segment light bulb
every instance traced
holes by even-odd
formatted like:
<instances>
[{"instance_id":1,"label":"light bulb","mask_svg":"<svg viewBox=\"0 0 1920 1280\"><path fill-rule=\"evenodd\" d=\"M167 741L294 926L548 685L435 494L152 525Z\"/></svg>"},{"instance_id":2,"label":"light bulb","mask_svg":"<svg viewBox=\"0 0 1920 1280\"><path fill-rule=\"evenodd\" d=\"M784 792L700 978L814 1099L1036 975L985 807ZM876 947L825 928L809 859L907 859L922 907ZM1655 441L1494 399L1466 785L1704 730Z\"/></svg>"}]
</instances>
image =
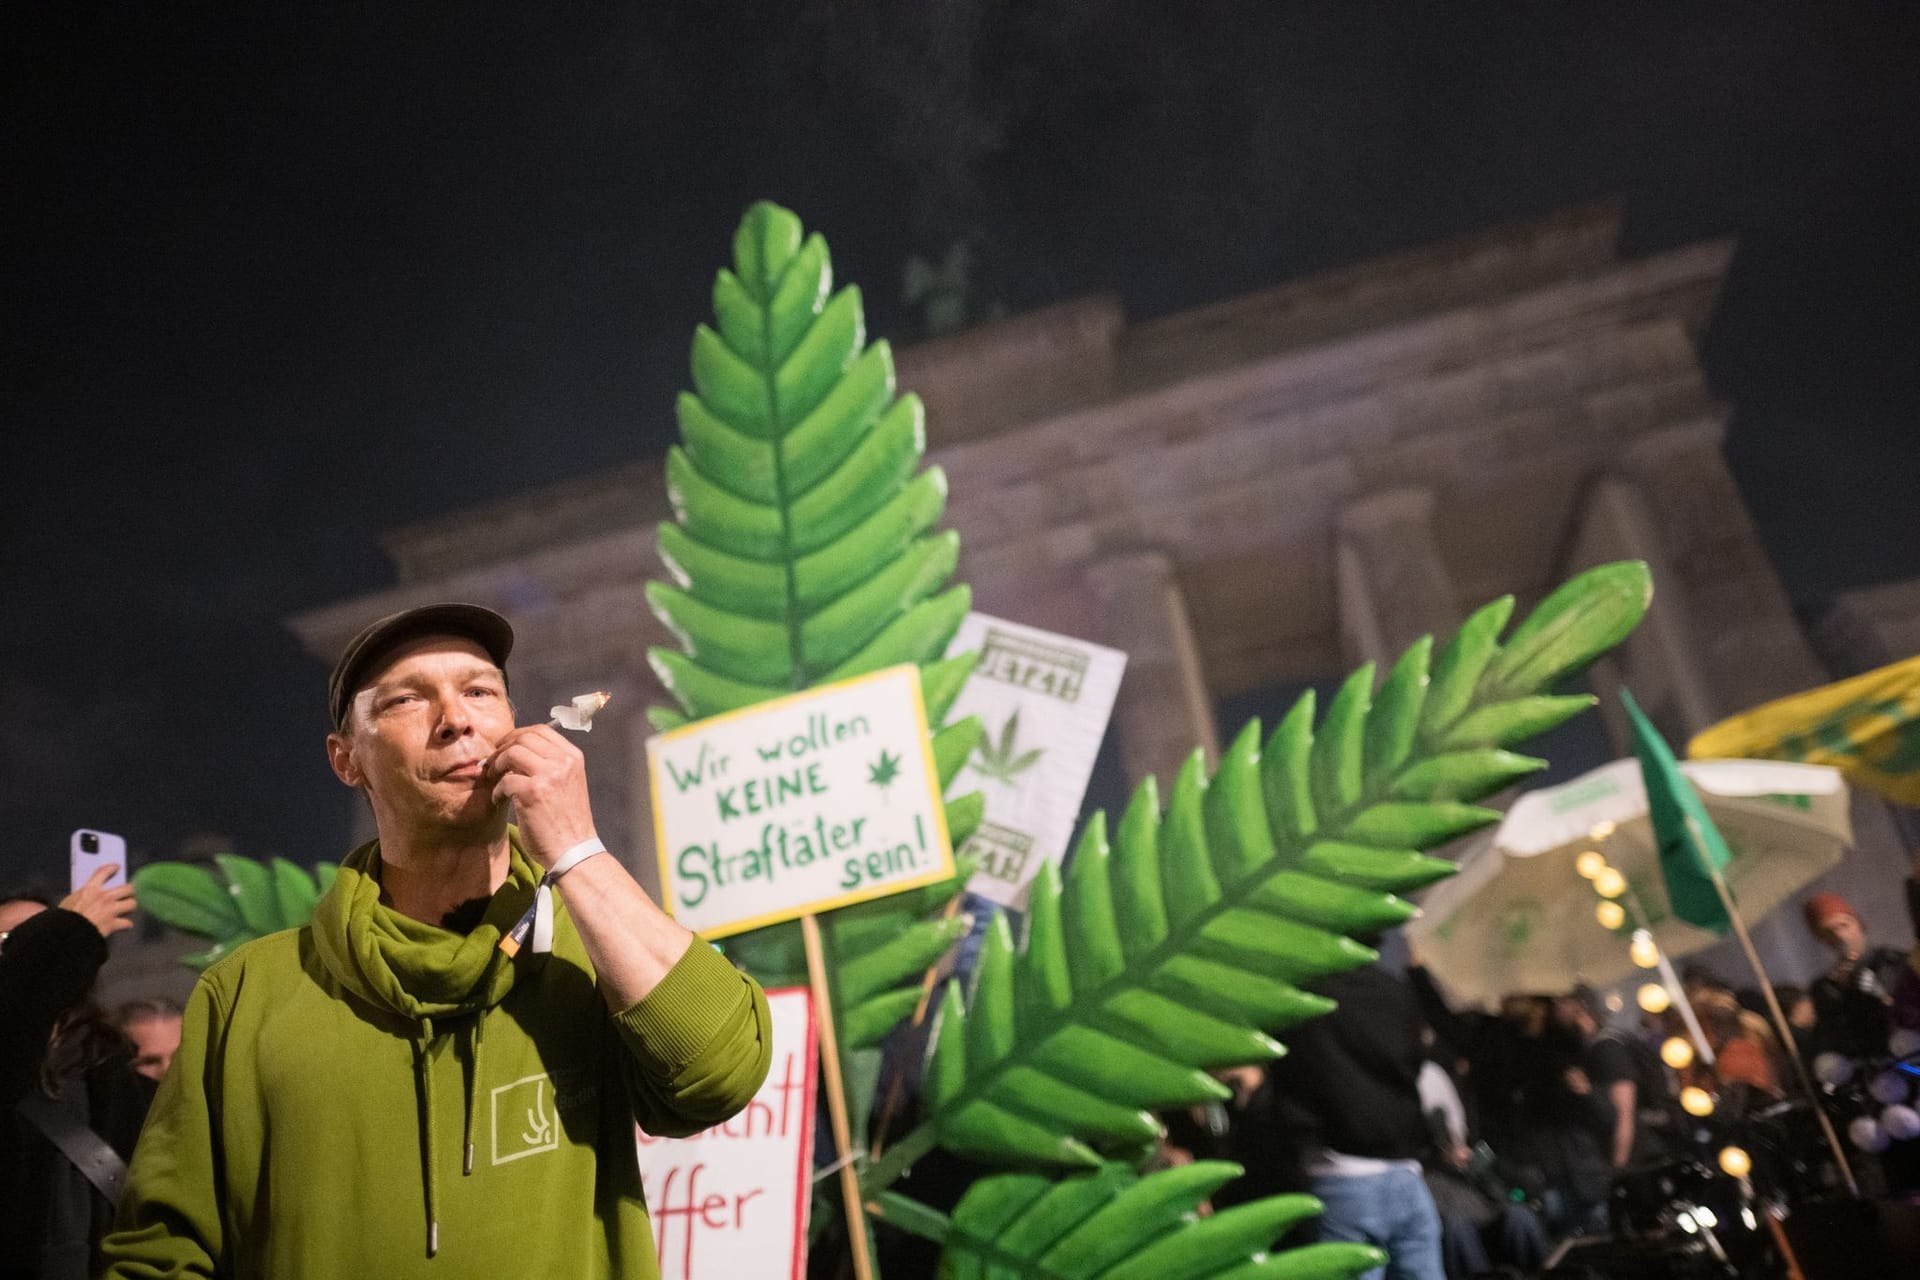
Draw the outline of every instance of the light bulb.
<instances>
[{"instance_id":1,"label":"light bulb","mask_svg":"<svg viewBox=\"0 0 1920 1280\"><path fill-rule=\"evenodd\" d=\"M1692 1063L1695 1055L1693 1046L1688 1040L1675 1036L1664 1041L1660 1049L1660 1056L1666 1065L1675 1070L1683 1070Z\"/></svg>"},{"instance_id":2,"label":"light bulb","mask_svg":"<svg viewBox=\"0 0 1920 1280\"><path fill-rule=\"evenodd\" d=\"M1591 828L1590 835L1595 842L1603 842L1613 834L1616 829L1616 824L1608 819L1598 822Z\"/></svg>"},{"instance_id":3,"label":"light bulb","mask_svg":"<svg viewBox=\"0 0 1920 1280\"><path fill-rule=\"evenodd\" d=\"M1682 1109L1690 1115L1701 1118L1711 1115L1715 1106L1713 1096L1703 1089L1696 1086L1688 1086L1681 1091L1679 1101Z\"/></svg>"},{"instance_id":4,"label":"light bulb","mask_svg":"<svg viewBox=\"0 0 1920 1280\"><path fill-rule=\"evenodd\" d=\"M1608 868L1603 855L1596 850L1588 850L1579 854L1575 863L1575 870L1584 878L1592 880Z\"/></svg>"},{"instance_id":5,"label":"light bulb","mask_svg":"<svg viewBox=\"0 0 1920 1280\"><path fill-rule=\"evenodd\" d=\"M1920 1113L1905 1105L1895 1105L1884 1108L1879 1119L1880 1126L1893 1141L1905 1142L1920 1136Z\"/></svg>"},{"instance_id":6,"label":"light bulb","mask_svg":"<svg viewBox=\"0 0 1920 1280\"><path fill-rule=\"evenodd\" d=\"M1659 964L1659 949L1651 937L1642 931L1637 933L1630 946L1630 956L1635 965L1644 969L1653 969Z\"/></svg>"},{"instance_id":7,"label":"light bulb","mask_svg":"<svg viewBox=\"0 0 1920 1280\"><path fill-rule=\"evenodd\" d=\"M1619 903L1609 900L1604 900L1596 905L1596 918L1603 927L1610 930L1617 930L1625 924L1626 916L1625 910Z\"/></svg>"},{"instance_id":8,"label":"light bulb","mask_svg":"<svg viewBox=\"0 0 1920 1280\"><path fill-rule=\"evenodd\" d=\"M1903 1104L1908 1098L1907 1077L1898 1069L1888 1069L1875 1074L1868 1083L1868 1091L1875 1101L1885 1105Z\"/></svg>"},{"instance_id":9,"label":"light bulb","mask_svg":"<svg viewBox=\"0 0 1920 1280\"><path fill-rule=\"evenodd\" d=\"M1671 1003L1670 994L1664 986L1658 983L1645 983L1638 989L1636 997L1640 1008L1651 1014L1659 1014L1669 1008Z\"/></svg>"},{"instance_id":10,"label":"light bulb","mask_svg":"<svg viewBox=\"0 0 1920 1280\"><path fill-rule=\"evenodd\" d=\"M1821 1083L1832 1086L1843 1086L1851 1080L1854 1073L1854 1066L1851 1059L1837 1052L1829 1051L1817 1055L1812 1064L1813 1074Z\"/></svg>"},{"instance_id":11,"label":"light bulb","mask_svg":"<svg viewBox=\"0 0 1920 1280\"><path fill-rule=\"evenodd\" d=\"M1871 1153L1883 1152L1890 1143L1889 1136L1873 1116L1863 1115L1855 1118L1850 1124L1848 1130L1851 1141L1861 1150Z\"/></svg>"},{"instance_id":12,"label":"light bulb","mask_svg":"<svg viewBox=\"0 0 1920 1280\"><path fill-rule=\"evenodd\" d=\"M1720 1151L1718 1159L1719 1166L1728 1176L1743 1180L1751 1172L1752 1164L1749 1154L1740 1146L1727 1146Z\"/></svg>"},{"instance_id":13,"label":"light bulb","mask_svg":"<svg viewBox=\"0 0 1920 1280\"><path fill-rule=\"evenodd\" d=\"M1604 999L1604 1004L1610 1013L1619 1013L1624 1007L1624 998L1616 991L1609 991Z\"/></svg>"},{"instance_id":14,"label":"light bulb","mask_svg":"<svg viewBox=\"0 0 1920 1280\"><path fill-rule=\"evenodd\" d=\"M1627 881L1623 874L1617 869L1609 866L1601 871L1593 881L1595 891L1605 898L1611 899L1620 897L1627 889Z\"/></svg>"}]
</instances>

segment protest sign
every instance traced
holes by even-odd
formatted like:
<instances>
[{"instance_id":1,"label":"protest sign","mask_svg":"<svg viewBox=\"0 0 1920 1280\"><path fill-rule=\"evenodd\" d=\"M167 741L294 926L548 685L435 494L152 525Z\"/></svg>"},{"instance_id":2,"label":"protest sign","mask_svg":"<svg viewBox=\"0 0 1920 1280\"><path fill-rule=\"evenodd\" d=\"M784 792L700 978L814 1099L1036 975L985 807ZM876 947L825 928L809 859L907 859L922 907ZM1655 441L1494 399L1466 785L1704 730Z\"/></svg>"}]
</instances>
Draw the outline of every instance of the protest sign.
<instances>
[{"instance_id":1,"label":"protest sign","mask_svg":"<svg viewBox=\"0 0 1920 1280\"><path fill-rule=\"evenodd\" d=\"M684 925L708 937L719 937L936 882L953 875L953 860L916 667L901 666L703 720L648 740L648 757L665 907Z\"/></svg>"},{"instance_id":2,"label":"protest sign","mask_svg":"<svg viewBox=\"0 0 1920 1280\"><path fill-rule=\"evenodd\" d=\"M684 1139L665 1139L638 1132L639 1165L663 1280L709 1280L713 1277L803 1278L805 1269L814 1119L816 1030L809 991L802 987L767 991L772 1020L772 1063L767 1079L745 1109L723 1124Z\"/></svg>"},{"instance_id":3,"label":"protest sign","mask_svg":"<svg viewBox=\"0 0 1920 1280\"><path fill-rule=\"evenodd\" d=\"M979 869L967 884L971 892L1001 905L1023 909L1031 881L1043 863L1063 861L1118 690L1127 655L1113 649L977 613L966 618L949 650L954 654L978 648L981 660L957 699L952 717L980 716L986 728L985 736L954 784L956 790L983 790L986 818L962 850L979 858Z\"/></svg>"}]
</instances>

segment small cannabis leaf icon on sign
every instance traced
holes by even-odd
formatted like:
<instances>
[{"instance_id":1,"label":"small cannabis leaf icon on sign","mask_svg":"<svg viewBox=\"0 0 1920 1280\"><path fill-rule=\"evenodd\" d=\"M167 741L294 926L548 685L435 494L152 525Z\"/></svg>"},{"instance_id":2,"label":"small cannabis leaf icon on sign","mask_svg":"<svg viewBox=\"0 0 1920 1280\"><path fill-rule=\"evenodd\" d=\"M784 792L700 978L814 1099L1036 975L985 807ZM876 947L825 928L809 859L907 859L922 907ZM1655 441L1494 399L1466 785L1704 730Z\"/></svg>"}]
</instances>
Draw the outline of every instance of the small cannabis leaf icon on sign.
<instances>
[{"instance_id":1,"label":"small cannabis leaf icon on sign","mask_svg":"<svg viewBox=\"0 0 1920 1280\"><path fill-rule=\"evenodd\" d=\"M892 752L883 750L875 763L869 766L869 783L880 788L884 794L900 774L900 758Z\"/></svg>"},{"instance_id":2,"label":"small cannabis leaf icon on sign","mask_svg":"<svg viewBox=\"0 0 1920 1280\"><path fill-rule=\"evenodd\" d=\"M1016 709L1001 729L998 743L984 742L976 749L976 758L969 762L971 768L988 777L1010 786L1019 775L1034 765L1044 754L1044 749L1037 748L1015 755L1016 749L1019 713Z\"/></svg>"}]
</instances>

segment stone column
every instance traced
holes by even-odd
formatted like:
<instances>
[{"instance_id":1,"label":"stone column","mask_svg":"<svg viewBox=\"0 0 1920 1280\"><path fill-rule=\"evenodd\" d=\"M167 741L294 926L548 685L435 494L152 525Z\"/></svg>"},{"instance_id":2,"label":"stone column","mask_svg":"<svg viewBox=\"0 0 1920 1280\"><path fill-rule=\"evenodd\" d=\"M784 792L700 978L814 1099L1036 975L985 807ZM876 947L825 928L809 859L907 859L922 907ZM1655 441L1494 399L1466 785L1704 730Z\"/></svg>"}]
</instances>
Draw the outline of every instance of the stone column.
<instances>
[{"instance_id":1,"label":"stone column","mask_svg":"<svg viewBox=\"0 0 1920 1280\"><path fill-rule=\"evenodd\" d=\"M1426 488L1400 488L1371 494L1346 504L1337 516L1335 542L1336 587L1343 652L1352 663L1371 661L1386 666L1423 634L1445 635L1459 624L1457 595L1449 572L1438 551L1431 524L1436 496Z\"/></svg>"},{"instance_id":2,"label":"stone column","mask_svg":"<svg viewBox=\"0 0 1920 1280\"><path fill-rule=\"evenodd\" d=\"M1692 623L1689 647L1697 656L1709 722L1776 697L1822 683L1827 678L1775 572L1721 452L1723 425L1716 419L1686 423L1638 438L1624 453L1618 471L1644 494L1645 525L1656 531L1665 554L1664 571L1656 580L1656 592L1679 593Z\"/></svg>"},{"instance_id":3,"label":"stone column","mask_svg":"<svg viewBox=\"0 0 1920 1280\"><path fill-rule=\"evenodd\" d=\"M1197 745L1205 749L1210 764L1218 759L1219 743L1212 698L1203 671L1186 604L1170 557L1158 550L1112 555L1095 564L1086 576L1104 614L1101 640L1128 653L1128 664L1117 699L1115 714L1123 765L1131 784L1151 775L1159 778L1164 796L1180 766Z\"/></svg>"},{"instance_id":4,"label":"stone column","mask_svg":"<svg viewBox=\"0 0 1920 1280\"><path fill-rule=\"evenodd\" d=\"M1619 694L1623 685L1630 688L1643 708L1678 745L1719 719L1695 634L1686 581L1674 567L1642 486L1632 479L1609 475L1595 484L1583 504L1566 570L1570 574L1607 562L1636 558L1649 564L1655 593L1646 618L1624 644L1594 665L1589 678L1612 744L1623 755L1631 751L1631 734Z\"/></svg>"}]
</instances>

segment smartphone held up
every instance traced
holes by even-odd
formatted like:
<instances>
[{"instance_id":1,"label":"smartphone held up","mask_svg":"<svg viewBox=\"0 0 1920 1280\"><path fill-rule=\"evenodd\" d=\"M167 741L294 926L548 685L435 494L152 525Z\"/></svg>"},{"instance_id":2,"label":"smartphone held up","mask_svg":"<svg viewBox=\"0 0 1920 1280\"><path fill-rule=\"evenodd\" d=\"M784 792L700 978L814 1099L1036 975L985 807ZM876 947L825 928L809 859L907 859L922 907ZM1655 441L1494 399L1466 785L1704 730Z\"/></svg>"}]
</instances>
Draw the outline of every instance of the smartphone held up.
<instances>
[{"instance_id":1,"label":"smartphone held up","mask_svg":"<svg viewBox=\"0 0 1920 1280\"><path fill-rule=\"evenodd\" d=\"M70 840L70 891L77 891L85 886L99 868L110 865L114 870L103 883L104 888L126 883L126 840L121 836L101 831L83 828L73 831Z\"/></svg>"}]
</instances>

